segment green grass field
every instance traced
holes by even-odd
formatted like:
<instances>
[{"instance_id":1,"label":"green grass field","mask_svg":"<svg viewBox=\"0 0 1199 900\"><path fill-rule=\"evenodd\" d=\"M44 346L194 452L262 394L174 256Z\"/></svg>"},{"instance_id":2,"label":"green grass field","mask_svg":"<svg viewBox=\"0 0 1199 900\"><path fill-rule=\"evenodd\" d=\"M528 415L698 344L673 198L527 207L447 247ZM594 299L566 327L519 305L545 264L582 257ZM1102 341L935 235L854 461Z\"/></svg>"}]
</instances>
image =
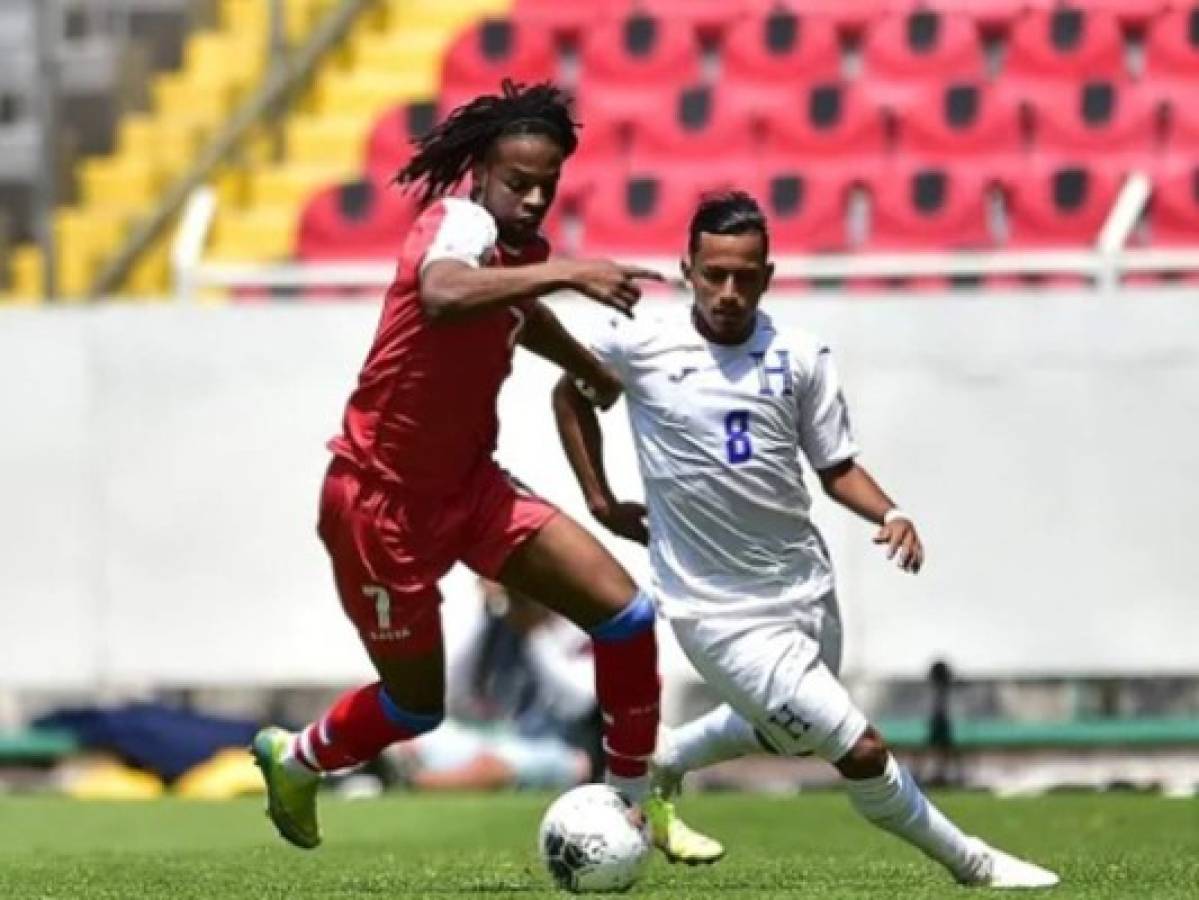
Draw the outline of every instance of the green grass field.
<instances>
[{"instance_id":1,"label":"green grass field","mask_svg":"<svg viewBox=\"0 0 1199 900\"><path fill-rule=\"evenodd\" d=\"M325 846L314 852L297 851L277 841L256 800L214 805L180 802L89 804L53 799L0 799L0 898L194 898L503 897L526 898L563 896L552 889L534 853L533 835L547 796L398 797L366 802L324 801ZM694 823L725 839L731 854L722 864L708 869L673 868L658 858L633 895L647 897L905 898L988 896L989 892L964 892L915 852L859 822L838 793L816 793L789 798L718 795L685 797L684 808ZM1133 795L1066 795L1034 800L1002 801L979 795L939 796L940 804L970 830L1060 870L1065 881L1054 897L1170 900L1199 897L1199 803Z\"/></svg>"}]
</instances>

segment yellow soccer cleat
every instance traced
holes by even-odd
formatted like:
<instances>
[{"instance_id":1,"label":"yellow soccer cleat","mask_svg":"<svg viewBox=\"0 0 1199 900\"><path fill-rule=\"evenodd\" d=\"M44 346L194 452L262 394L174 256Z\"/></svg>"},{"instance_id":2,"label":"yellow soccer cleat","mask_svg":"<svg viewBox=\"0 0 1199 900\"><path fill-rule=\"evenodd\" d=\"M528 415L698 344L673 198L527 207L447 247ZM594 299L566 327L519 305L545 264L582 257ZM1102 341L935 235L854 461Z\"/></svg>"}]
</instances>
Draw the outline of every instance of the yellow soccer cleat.
<instances>
[{"instance_id":1,"label":"yellow soccer cleat","mask_svg":"<svg viewBox=\"0 0 1199 900\"><path fill-rule=\"evenodd\" d=\"M692 865L713 864L725 855L724 847L718 842L690 828L679 817L672 802L657 794L644 800L642 807L650 826L654 845L661 850L669 862Z\"/></svg>"},{"instance_id":2,"label":"yellow soccer cleat","mask_svg":"<svg viewBox=\"0 0 1199 900\"><path fill-rule=\"evenodd\" d=\"M322 843L316 808L316 797L320 779L314 774L310 777L292 772L284 765L284 755L293 735L281 728L269 727L261 730L255 735L251 748L255 763L261 769L267 788L267 814L283 838L300 848L311 849Z\"/></svg>"}]
</instances>

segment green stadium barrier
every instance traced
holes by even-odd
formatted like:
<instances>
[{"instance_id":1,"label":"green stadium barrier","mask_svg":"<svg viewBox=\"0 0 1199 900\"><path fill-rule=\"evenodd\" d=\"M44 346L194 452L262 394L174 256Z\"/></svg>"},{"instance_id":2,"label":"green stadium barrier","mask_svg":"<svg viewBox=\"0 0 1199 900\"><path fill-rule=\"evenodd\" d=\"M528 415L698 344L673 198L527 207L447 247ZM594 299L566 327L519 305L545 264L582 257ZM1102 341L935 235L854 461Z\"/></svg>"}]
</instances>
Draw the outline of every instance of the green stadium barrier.
<instances>
[{"instance_id":1,"label":"green stadium barrier","mask_svg":"<svg viewBox=\"0 0 1199 900\"><path fill-rule=\"evenodd\" d=\"M1007 719L953 719L953 735L956 746L961 749L1017 749L1024 748L1141 746L1152 745L1199 745L1199 718L1149 717L1145 718L1104 718L1043 722L1024 722ZM883 719L878 725L888 742L896 748L913 749L928 747L929 726L926 719Z\"/></svg>"},{"instance_id":2,"label":"green stadium barrier","mask_svg":"<svg viewBox=\"0 0 1199 900\"><path fill-rule=\"evenodd\" d=\"M0 764L18 762L43 762L56 760L75 752L80 749L77 742L72 734L64 731L40 729L5 732L0 731Z\"/></svg>"}]
</instances>

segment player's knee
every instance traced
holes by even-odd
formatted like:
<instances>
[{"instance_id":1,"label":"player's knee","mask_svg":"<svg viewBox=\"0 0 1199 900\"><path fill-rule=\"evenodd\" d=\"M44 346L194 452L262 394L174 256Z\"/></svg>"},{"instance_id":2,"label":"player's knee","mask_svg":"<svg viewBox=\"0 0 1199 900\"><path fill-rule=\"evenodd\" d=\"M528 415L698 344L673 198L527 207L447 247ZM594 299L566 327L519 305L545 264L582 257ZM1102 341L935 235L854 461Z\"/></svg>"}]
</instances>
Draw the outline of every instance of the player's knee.
<instances>
[{"instance_id":1,"label":"player's knee","mask_svg":"<svg viewBox=\"0 0 1199 900\"><path fill-rule=\"evenodd\" d=\"M409 704L401 705L394 700L395 693L385 684L379 694L379 701L385 715L392 724L414 737L431 732L441 725L445 717L444 705L442 702L422 704Z\"/></svg>"},{"instance_id":2,"label":"player's knee","mask_svg":"<svg viewBox=\"0 0 1199 900\"><path fill-rule=\"evenodd\" d=\"M846 755L836 762L836 768L844 777L855 780L881 776L885 771L890 751L882 737L874 727L868 727Z\"/></svg>"}]
</instances>

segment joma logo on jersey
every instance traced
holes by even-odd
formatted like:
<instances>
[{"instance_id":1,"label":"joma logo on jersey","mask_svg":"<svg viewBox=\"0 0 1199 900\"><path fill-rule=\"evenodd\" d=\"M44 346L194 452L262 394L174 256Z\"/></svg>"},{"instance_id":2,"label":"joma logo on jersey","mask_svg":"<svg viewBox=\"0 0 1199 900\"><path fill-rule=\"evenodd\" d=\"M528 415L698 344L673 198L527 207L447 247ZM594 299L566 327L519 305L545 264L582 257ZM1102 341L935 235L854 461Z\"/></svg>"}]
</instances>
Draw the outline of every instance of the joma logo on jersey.
<instances>
[{"instance_id":1,"label":"joma logo on jersey","mask_svg":"<svg viewBox=\"0 0 1199 900\"><path fill-rule=\"evenodd\" d=\"M760 384L759 394L766 396L774 396L775 392L772 386L772 378L781 378L781 395L788 396L794 395L794 378L790 363L789 352L784 350L776 350L777 365L767 365L765 352L755 352L751 354L755 362Z\"/></svg>"}]
</instances>

